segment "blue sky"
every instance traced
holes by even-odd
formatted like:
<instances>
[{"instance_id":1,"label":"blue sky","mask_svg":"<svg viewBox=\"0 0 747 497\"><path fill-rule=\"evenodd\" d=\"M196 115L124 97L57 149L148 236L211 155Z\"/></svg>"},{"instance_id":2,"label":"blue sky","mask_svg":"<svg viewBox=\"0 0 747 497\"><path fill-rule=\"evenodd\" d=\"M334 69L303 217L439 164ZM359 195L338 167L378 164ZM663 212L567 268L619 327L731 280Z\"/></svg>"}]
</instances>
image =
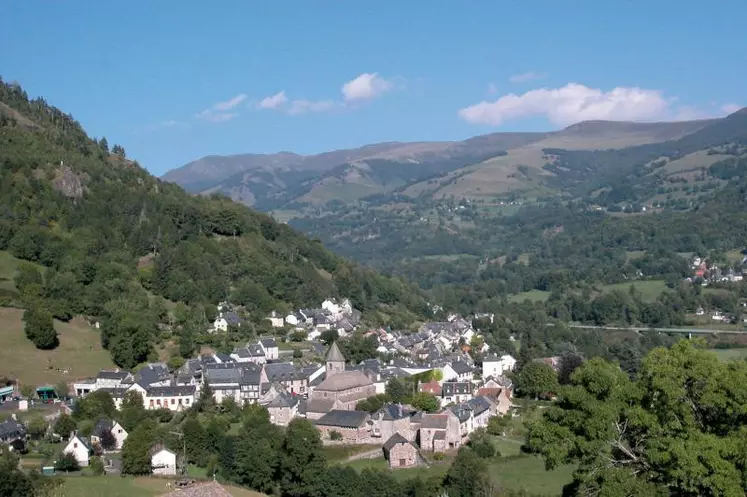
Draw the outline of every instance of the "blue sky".
<instances>
[{"instance_id":1,"label":"blue sky","mask_svg":"<svg viewBox=\"0 0 747 497\"><path fill-rule=\"evenodd\" d=\"M129 154L156 175L208 154L267 153L283 150L311 153L384 141L461 139L490 131L555 129L584 118L659 120L719 115L747 103L747 39L744 32L747 4L744 0L724 0L718 3L684 0L605 2L580 0L511 2L430 0L361 2L343 1L212 1L170 0L114 2L82 1L70 2L6 2L0 20L0 76L20 82L32 96L40 95L80 120L89 133L123 145Z\"/></svg>"}]
</instances>

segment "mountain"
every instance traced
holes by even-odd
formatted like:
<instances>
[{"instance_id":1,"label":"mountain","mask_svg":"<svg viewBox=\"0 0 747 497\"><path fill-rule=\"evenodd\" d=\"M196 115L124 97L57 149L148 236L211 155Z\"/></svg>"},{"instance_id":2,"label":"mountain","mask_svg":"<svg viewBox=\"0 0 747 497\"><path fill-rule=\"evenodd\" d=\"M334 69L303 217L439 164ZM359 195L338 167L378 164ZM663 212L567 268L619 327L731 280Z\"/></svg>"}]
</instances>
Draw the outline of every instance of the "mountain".
<instances>
[{"instance_id":1,"label":"mountain","mask_svg":"<svg viewBox=\"0 0 747 497\"><path fill-rule=\"evenodd\" d=\"M308 156L284 152L269 155L251 154L228 156L208 156L166 173L162 179L177 183L193 193L223 193L238 201L265 210L284 209L301 205L321 206L330 201L350 202L371 196L398 192L417 197L425 194L438 198L453 194L477 197L503 194L508 192L543 193L552 190L527 183L533 180L519 170L520 165L540 170L545 160L542 150L546 148L577 150L621 148L676 139L709 125L710 120L668 123L636 123L593 121L580 123L556 132L538 133L494 133L456 142L384 143ZM535 178L542 183L545 173L539 171Z\"/></svg>"},{"instance_id":2,"label":"mountain","mask_svg":"<svg viewBox=\"0 0 747 497\"><path fill-rule=\"evenodd\" d=\"M79 314L102 319L102 342L119 365L131 367L152 355L156 345L175 341L186 358L192 353L196 336L205 332L206 316L215 313L215 303L225 300L245 308L255 326L242 328L246 334L263 328L267 312L316 305L327 297L347 297L372 321L392 321L401 326L426 311L425 302L417 288L346 261L326 250L318 240L312 240L263 214L221 197L192 196L174 184L156 179L134 161L126 159L124 148L89 138L79 124L68 115L39 98L31 100L19 85L0 82L0 250L8 250L14 257L45 266L43 273L34 265L23 266L11 290L3 289L0 303L23 306L66 321ZM170 302L182 302L174 321L166 310ZM212 345L228 348L230 342Z\"/></svg>"}]
</instances>

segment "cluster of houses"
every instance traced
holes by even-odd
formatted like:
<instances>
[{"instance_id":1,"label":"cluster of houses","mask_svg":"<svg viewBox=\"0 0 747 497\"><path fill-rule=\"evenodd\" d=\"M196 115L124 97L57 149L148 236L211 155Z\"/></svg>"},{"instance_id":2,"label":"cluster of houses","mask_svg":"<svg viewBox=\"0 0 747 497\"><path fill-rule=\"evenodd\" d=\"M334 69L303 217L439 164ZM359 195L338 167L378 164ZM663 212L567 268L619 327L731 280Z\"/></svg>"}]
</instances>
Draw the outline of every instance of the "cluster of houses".
<instances>
[{"instance_id":1,"label":"cluster of houses","mask_svg":"<svg viewBox=\"0 0 747 497\"><path fill-rule=\"evenodd\" d=\"M301 330L307 332L307 339L311 341L318 339L324 331L336 330L339 336L344 337L359 327L361 316L361 312L353 308L349 300L344 298L341 302L335 299L326 299L319 308L301 309L284 316L274 311L267 319L275 329L286 327L296 330Z\"/></svg>"},{"instance_id":2,"label":"cluster of houses","mask_svg":"<svg viewBox=\"0 0 747 497\"><path fill-rule=\"evenodd\" d=\"M692 275L686 279L690 282L700 282L702 286L706 286L710 283L715 283L719 282L732 283L743 281L745 272L747 274L747 268L738 271L733 268L729 268L725 270L719 267L715 264L709 264L707 259L695 256L691 262ZM742 261L743 266L747 261L747 256Z\"/></svg>"},{"instance_id":3,"label":"cluster of houses","mask_svg":"<svg viewBox=\"0 0 747 497\"><path fill-rule=\"evenodd\" d=\"M177 371L170 371L165 363L150 363L135 371L103 370L94 378L76 382L71 386L78 398L99 391L109 392L118 410L127 394L134 391L142 397L145 409L165 409L176 411L190 409L207 388L217 403L230 399L240 405L258 404L266 407L274 424L285 426L296 417L308 418L318 428L324 443L379 444L392 467L408 467L422 463L421 452L442 452L463 445L476 428L487 426L489 418L512 410L512 383L505 375L514 368L516 361L512 356L486 355L480 369L472 360L470 347L478 347L483 354L489 353L469 321L451 315L446 321L426 323L415 334L378 329L366 333L377 337L380 355L391 359L367 359L358 364L348 364L337 342L316 352L325 357L322 363L300 360L288 361L281 359L277 342L272 338L263 338L236 348L229 354L212 353L188 360ZM302 309L286 316L273 315L268 318L274 327L289 327L306 330L311 337L333 328L342 336L357 328L361 315L345 300L338 302L328 298L319 309ZM356 410L359 402L385 392L387 383L394 378L404 379L425 372L437 372L429 382L416 384L419 391L431 394L438 399L440 407L437 413L421 412L411 406L390 403L373 413ZM81 466L86 466L93 449L109 437L108 450L120 450L128 433L114 420L100 419L89 438L70 433L64 452L73 453ZM151 452L153 472L157 474L177 474L177 455L165 447L155 446ZM217 331L241 325L241 319L223 304L212 328ZM23 425L14 421L0 424L0 443L26 438ZM475 316L492 320L493 315Z\"/></svg>"}]
</instances>

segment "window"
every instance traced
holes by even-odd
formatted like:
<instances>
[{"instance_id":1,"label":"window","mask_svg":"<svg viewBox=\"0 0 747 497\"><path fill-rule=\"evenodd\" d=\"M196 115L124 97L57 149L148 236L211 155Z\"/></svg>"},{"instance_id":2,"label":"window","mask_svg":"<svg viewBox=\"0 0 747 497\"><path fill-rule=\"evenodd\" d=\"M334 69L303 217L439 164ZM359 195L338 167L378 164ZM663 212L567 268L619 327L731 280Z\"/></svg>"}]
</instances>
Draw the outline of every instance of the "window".
<instances>
[{"instance_id":1,"label":"window","mask_svg":"<svg viewBox=\"0 0 747 497\"><path fill-rule=\"evenodd\" d=\"M75 441L73 445L74 449L77 449L78 447L78 443L76 442Z\"/></svg>"},{"instance_id":2,"label":"window","mask_svg":"<svg viewBox=\"0 0 747 497\"><path fill-rule=\"evenodd\" d=\"M406 466L406 459L399 459L399 465L400 467L405 466Z\"/></svg>"},{"instance_id":3,"label":"window","mask_svg":"<svg viewBox=\"0 0 747 497\"><path fill-rule=\"evenodd\" d=\"M176 400L172 398L171 400L171 404L174 405L176 402Z\"/></svg>"},{"instance_id":4,"label":"window","mask_svg":"<svg viewBox=\"0 0 747 497\"><path fill-rule=\"evenodd\" d=\"M189 399L185 399L185 404L189 404L190 402L190 400Z\"/></svg>"},{"instance_id":5,"label":"window","mask_svg":"<svg viewBox=\"0 0 747 497\"><path fill-rule=\"evenodd\" d=\"M119 434L123 433L122 432L122 429L118 429L117 432Z\"/></svg>"}]
</instances>

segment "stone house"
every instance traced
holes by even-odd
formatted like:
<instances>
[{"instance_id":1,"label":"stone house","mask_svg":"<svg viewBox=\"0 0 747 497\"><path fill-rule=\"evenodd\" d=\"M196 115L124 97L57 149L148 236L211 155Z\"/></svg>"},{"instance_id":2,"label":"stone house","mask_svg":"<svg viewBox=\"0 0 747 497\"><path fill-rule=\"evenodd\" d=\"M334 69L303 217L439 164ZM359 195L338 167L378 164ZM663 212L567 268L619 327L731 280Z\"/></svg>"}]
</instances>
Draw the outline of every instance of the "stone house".
<instances>
[{"instance_id":1,"label":"stone house","mask_svg":"<svg viewBox=\"0 0 747 497\"><path fill-rule=\"evenodd\" d=\"M272 423L281 426L287 426L298 414L298 408L299 400L297 396L284 392L279 392L266 406Z\"/></svg>"},{"instance_id":2,"label":"stone house","mask_svg":"<svg viewBox=\"0 0 747 497\"><path fill-rule=\"evenodd\" d=\"M277 382L282 384L291 394L297 394L304 395L308 394L308 375L295 367L292 363L284 362L282 363L268 363L263 366L261 377L261 383L273 383Z\"/></svg>"},{"instance_id":3,"label":"stone house","mask_svg":"<svg viewBox=\"0 0 747 497\"><path fill-rule=\"evenodd\" d=\"M461 445L462 439L460 432L460 424L459 420L452 411L447 410L442 413L436 414L423 414L419 421L419 444L422 450L436 452L444 452L449 449L456 448Z\"/></svg>"},{"instance_id":4,"label":"stone house","mask_svg":"<svg viewBox=\"0 0 747 497\"><path fill-rule=\"evenodd\" d=\"M371 443L371 418L370 414L364 411L338 410L332 410L321 417L314 422L321 435L322 440L331 440L331 432L337 432L342 436L341 443L350 444L356 444Z\"/></svg>"},{"instance_id":5,"label":"stone house","mask_svg":"<svg viewBox=\"0 0 747 497\"><path fill-rule=\"evenodd\" d=\"M411 429L411 418L416 412L404 408L401 404L394 404L390 403L385 405L373 414L371 418L372 424L372 437L385 441L391 439L395 434L399 434L407 440L411 442L415 440L415 434Z\"/></svg>"},{"instance_id":6,"label":"stone house","mask_svg":"<svg viewBox=\"0 0 747 497\"><path fill-rule=\"evenodd\" d=\"M383 448L384 456L387 461L391 469L402 468L408 468L417 466L419 458L418 450L412 442L408 440L399 433L395 433L384 443Z\"/></svg>"}]
</instances>

